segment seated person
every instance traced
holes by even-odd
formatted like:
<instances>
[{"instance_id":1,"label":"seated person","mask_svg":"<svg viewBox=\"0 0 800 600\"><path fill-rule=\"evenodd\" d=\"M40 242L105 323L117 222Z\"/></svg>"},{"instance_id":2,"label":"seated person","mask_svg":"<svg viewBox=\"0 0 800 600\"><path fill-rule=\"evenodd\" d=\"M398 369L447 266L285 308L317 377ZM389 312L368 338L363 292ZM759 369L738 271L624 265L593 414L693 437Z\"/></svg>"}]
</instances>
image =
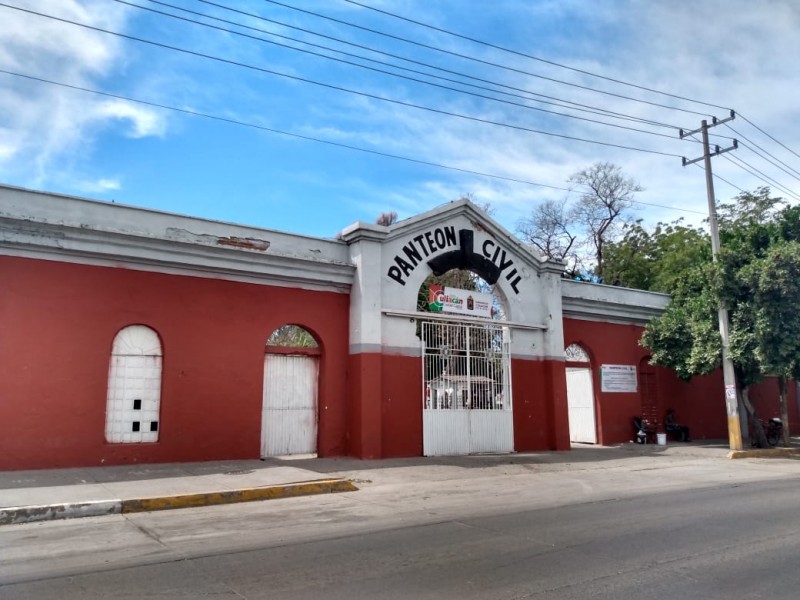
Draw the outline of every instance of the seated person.
<instances>
[{"instance_id":1,"label":"seated person","mask_svg":"<svg viewBox=\"0 0 800 600\"><path fill-rule=\"evenodd\" d=\"M669 408L665 417L664 424L667 432L677 432L680 436L680 441L687 442L691 441L689 437L689 430L688 426L677 423L674 410Z\"/></svg>"}]
</instances>

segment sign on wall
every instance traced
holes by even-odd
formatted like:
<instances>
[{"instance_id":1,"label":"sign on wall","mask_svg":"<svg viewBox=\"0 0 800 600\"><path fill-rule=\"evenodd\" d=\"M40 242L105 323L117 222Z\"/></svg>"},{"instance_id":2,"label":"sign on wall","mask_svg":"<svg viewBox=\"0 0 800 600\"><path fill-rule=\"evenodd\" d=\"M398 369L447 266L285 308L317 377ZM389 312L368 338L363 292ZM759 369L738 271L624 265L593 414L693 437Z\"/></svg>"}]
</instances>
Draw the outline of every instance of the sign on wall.
<instances>
[{"instance_id":1,"label":"sign on wall","mask_svg":"<svg viewBox=\"0 0 800 600\"><path fill-rule=\"evenodd\" d=\"M432 312L445 312L471 316L491 318L493 298L489 295L467 290L431 285L429 291L429 307Z\"/></svg>"},{"instance_id":2,"label":"sign on wall","mask_svg":"<svg viewBox=\"0 0 800 600\"><path fill-rule=\"evenodd\" d=\"M601 365L600 369L601 381L601 392L612 392L633 393L637 392L637 370L635 366L629 365Z\"/></svg>"}]
</instances>

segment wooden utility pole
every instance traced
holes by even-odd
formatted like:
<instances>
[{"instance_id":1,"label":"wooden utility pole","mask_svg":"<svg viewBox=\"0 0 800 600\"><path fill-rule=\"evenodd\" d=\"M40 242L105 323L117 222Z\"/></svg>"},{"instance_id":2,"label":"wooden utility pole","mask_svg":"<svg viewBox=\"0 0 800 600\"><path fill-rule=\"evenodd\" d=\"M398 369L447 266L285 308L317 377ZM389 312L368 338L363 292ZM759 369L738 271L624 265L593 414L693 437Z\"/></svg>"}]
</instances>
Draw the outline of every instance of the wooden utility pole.
<instances>
[{"instance_id":1,"label":"wooden utility pole","mask_svg":"<svg viewBox=\"0 0 800 600\"><path fill-rule=\"evenodd\" d=\"M718 311L719 324L722 346L722 363L725 392L730 450L743 450L741 425L739 415L737 389L733 363L730 357L729 344L729 319L727 307L720 303ZM704 151L703 156L692 160L682 159L683 167L704 160L711 235L713 260L717 262L720 250L719 229L718 224L711 163L711 157L719 155L738 148L738 142L734 138L732 146L722 149L718 146L711 153L708 137L709 126L706 120L702 120L700 128L689 132L680 131L680 139L701 132ZM715 116L712 121L712 127L734 119L736 114L732 111L727 119L718 120Z\"/></svg>"}]
</instances>

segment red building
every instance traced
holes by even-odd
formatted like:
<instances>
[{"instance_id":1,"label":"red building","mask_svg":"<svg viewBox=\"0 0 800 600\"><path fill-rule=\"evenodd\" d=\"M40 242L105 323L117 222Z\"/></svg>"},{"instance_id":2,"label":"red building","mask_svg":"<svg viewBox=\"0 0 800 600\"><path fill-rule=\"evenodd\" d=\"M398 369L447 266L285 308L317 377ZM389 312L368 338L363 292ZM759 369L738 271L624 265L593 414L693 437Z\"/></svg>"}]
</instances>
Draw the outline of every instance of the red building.
<instances>
[{"instance_id":1,"label":"red building","mask_svg":"<svg viewBox=\"0 0 800 600\"><path fill-rule=\"evenodd\" d=\"M693 437L726 438L726 417L720 375L681 383L669 371L648 366L646 351L637 344L645 322L662 311L668 296L562 280L560 264L543 261L468 201L458 201L388 227L357 223L345 229L339 240L320 239L9 187L0 187L0 470L130 463L234 459L293 453L372 458L464 453L570 449L570 440L612 444L632 439L632 417L645 411L660 415L670 406L692 427ZM417 312L417 298L426 276L456 268L470 269L489 283L504 318ZM314 340L313 347L288 348L267 343L289 325L300 327ZM777 387L767 383L753 394L767 411L776 410ZM795 389L790 400L792 426L798 423Z\"/></svg>"}]
</instances>

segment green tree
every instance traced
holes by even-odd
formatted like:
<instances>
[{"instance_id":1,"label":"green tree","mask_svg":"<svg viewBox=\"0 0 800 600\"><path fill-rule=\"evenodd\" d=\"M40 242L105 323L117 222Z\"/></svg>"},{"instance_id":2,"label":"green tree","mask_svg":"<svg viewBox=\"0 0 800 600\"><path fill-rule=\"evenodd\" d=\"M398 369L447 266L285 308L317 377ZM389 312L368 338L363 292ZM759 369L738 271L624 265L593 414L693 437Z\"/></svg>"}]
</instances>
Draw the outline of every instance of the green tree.
<instances>
[{"instance_id":1,"label":"green tree","mask_svg":"<svg viewBox=\"0 0 800 600\"><path fill-rule=\"evenodd\" d=\"M685 225L681 218L671 223L659 223L651 230L645 227L641 220L625 225L623 236L619 240L610 242L606 245L603 283L611 285L668 293L672 293L675 289L679 278L694 267L712 262L709 236L701 229Z\"/></svg>"},{"instance_id":2,"label":"green tree","mask_svg":"<svg viewBox=\"0 0 800 600\"><path fill-rule=\"evenodd\" d=\"M648 324L640 342L651 350L654 363L673 368L682 379L713 372L721 363L721 343L717 323L717 308L721 303L728 308L730 316L730 352L736 373L738 392L753 424L760 422L749 397L749 387L769 375L777 376L781 385L781 401L786 435L788 440L788 425L785 407L785 380L800 373L795 357L800 356L800 323L795 324L793 315L788 314L800 298L800 251L792 240L781 239L797 231L797 212L789 209L780 210L782 199L770 197L768 188L761 188L754 193L744 193L737 196L734 203L720 205L720 216L722 248L718 262L710 266L696 266L678 278L673 298L664 315ZM767 444L761 427L753 427L758 445Z\"/></svg>"},{"instance_id":3,"label":"green tree","mask_svg":"<svg viewBox=\"0 0 800 600\"><path fill-rule=\"evenodd\" d=\"M271 346L294 347L312 348L319 346L311 333L299 326L291 324L286 324L276 329L269 338L267 343Z\"/></svg>"},{"instance_id":4,"label":"green tree","mask_svg":"<svg viewBox=\"0 0 800 600\"><path fill-rule=\"evenodd\" d=\"M754 304L753 325L755 341L755 354L764 371L778 378L781 415L784 425L784 443L788 445L789 441L787 395L787 381L800 375L800 315L797 310L797 303L800 298L800 243L780 241L777 245L773 246L762 259L755 261L743 270L743 276L748 279L754 291Z\"/></svg>"}]
</instances>

